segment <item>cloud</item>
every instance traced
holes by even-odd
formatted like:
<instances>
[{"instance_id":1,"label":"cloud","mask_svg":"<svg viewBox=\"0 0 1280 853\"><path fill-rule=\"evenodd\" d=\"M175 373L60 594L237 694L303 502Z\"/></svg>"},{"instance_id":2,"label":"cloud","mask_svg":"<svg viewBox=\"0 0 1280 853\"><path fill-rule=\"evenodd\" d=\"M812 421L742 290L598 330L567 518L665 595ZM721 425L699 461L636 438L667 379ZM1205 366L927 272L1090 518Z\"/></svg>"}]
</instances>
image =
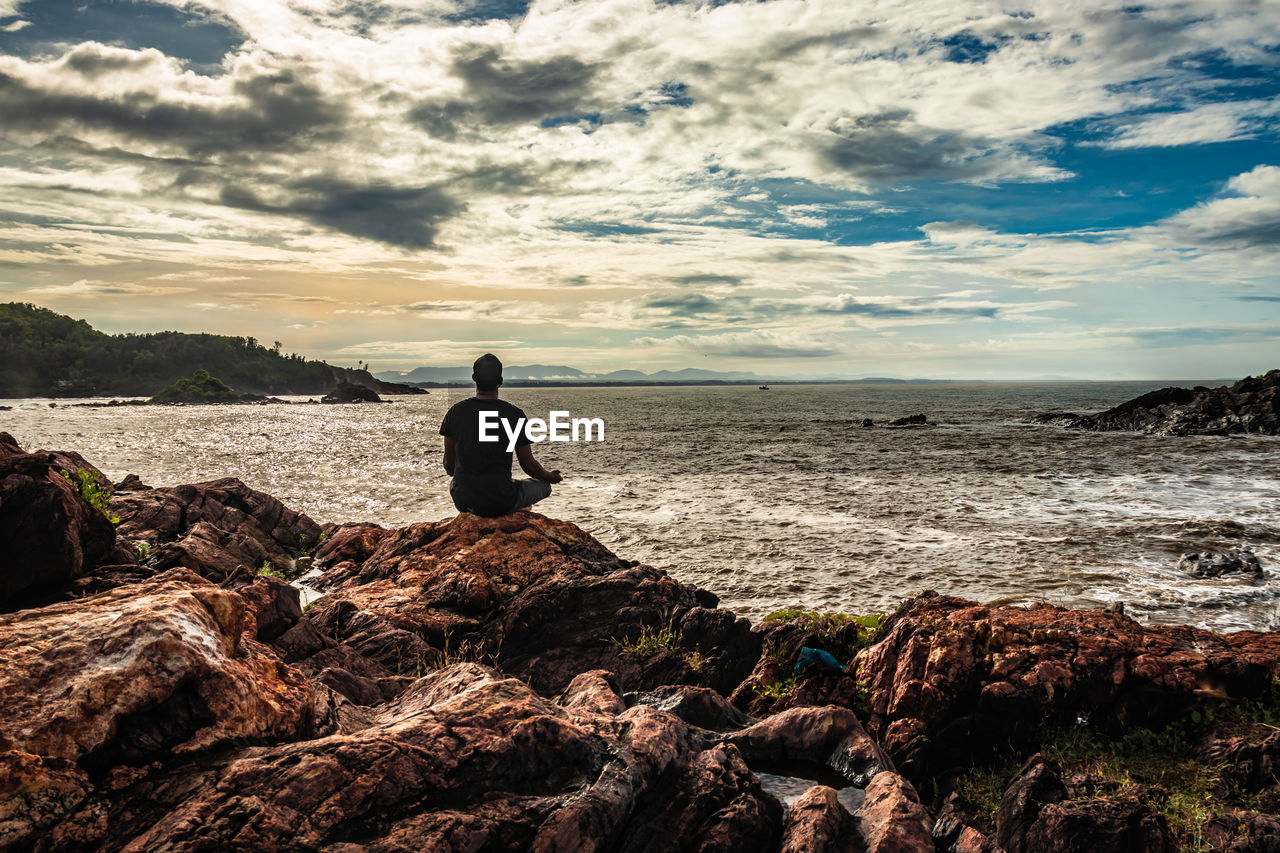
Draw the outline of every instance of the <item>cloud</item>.
<instances>
[{"instance_id":1,"label":"cloud","mask_svg":"<svg viewBox=\"0 0 1280 853\"><path fill-rule=\"evenodd\" d=\"M335 304L340 301L331 297L277 292L264 292L242 291L227 293L230 297L258 301ZM211 281L216 279L205 279L205 281Z\"/></svg>"},{"instance_id":2,"label":"cloud","mask_svg":"<svg viewBox=\"0 0 1280 853\"><path fill-rule=\"evenodd\" d=\"M17 32L31 25L31 22L26 20L19 20L10 23L0 28L0 31L10 33ZM13 13L4 13L4 4L0 4L0 17L6 16Z\"/></svg>"},{"instance_id":3,"label":"cloud","mask_svg":"<svg viewBox=\"0 0 1280 853\"><path fill-rule=\"evenodd\" d=\"M361 357L367 356L388 359L425 359L438 364L443 360L456 358L470 353L473 360L476 352L521 347L524 342L511 339L477 340L472 341L445 339L429 340L377 340L348 345L336 350L333 355L340 358Z\"/></svg>"},{"instance_id":4,"label":"cloud","mask_svg":"<svg viewBox=\"0 0 1280 853\"><path fill-rule=\"evenodd\" d=\"M1261 249L1270 251L1280 249L1280 166L1261 165L1229 180L1225 189L1229 195L1202 203L1169 219L1165 224L1175 239L1190 245L1205 248Z\"/></svg>"},{"instance_id":5,"label":"cloud","mask_svg":"<svg viewBox=\"0 0 1280 853\"><path fill-rule=\"evenodd\" d=\"M192 97L178 86L158 91L145 75L117 93L98 91L56 74L56 68L10 63L0 67L0 107L8 132L49 133L107 132L126 142L143 142L181 151L193 157L261 150L274 151L300 150L325 133L333 139L340 134L345 107L325 96L315 82L306 80L303 69L242 68L225 94ZM89 79L122 72L173 73L172 63L156 50L131 51L86 42L67 53L56 64ZM47 79L44 84L25 79L16 71Z\"/></svg>"},{"instance_id":6,"label":"cloud","mask_svg":"<svg viewBox=\"0 0 1280 853\"><path fill-rule=\"evenodd\" d=\"M350 234L403 249L426 249L434 247L440 224L464 210L464 205L438 186L399 187L388 185L360 185L336 177L324 176L287 181L283 187L292 193L284 200L272 201L249 186L229 185L222 187L219 197L224 204L246 210L295 216Z\"/></svg>"},{"instance_id":7,"label":"cloud","mask_svg":"<svg viewBox=\"0 0 1280 853\"><path fill-rule=\"evenodd\" d=\"M708 356L744 358L823 358L835 355L840 351L837 347L820 343L796 334L758 330L745 332L730 332L695 336L679 335L666 338L648 337L639 338L634 342L639 346L672 348L691 351Z\"/></svg>"},{"instance_id":8,"label":"cloud","mask_svg":"<svg viewBox=\"0 0 1280 853\"><path fill-rule=\"evenodd\" d=\"M165 286L154 286L104 281L82 280L66 285L52 285L27 289L25 293L47 296L156 296L195 291L193 287Z\"/></svg>"},{"instance_id":9,"label":"cloud","mask_svg":"<svg viewBox=\"0 0 1280 853\"><path fill-rule=\"evenodd\" d=\"M1117 132L1099 143L1104 147L1114 149L1157 147L1165 148L1207 144L1252 138L1266 131L1280 114L1280 105L1272 99L1254 99L1234 102L1201 104L1184 111L1139 115L1129 119L1116 119Z\"/></svg>"},{"instance_id":10,"label":"cloud","mask_svg":"<svg viewBox=\"0 0 1280 853\"><path fill-rule=\"evenodd\" d=\"M582 113L592 94L590 85L595 72L592 66L569 54L537 59L507 58L494 45L463 45L455 56L450 69L463 86L460 97L423 101L409 111L408 118L435 136L449 141L457 138L461 124L474 133L485 125L508 125Z\"/></svg>"},{"instance_id":11,"label":"cloud","mask_svg":"<svg viewBox=\"0 0 1280 853\"><path fill-rule=\"evenodd\" d=\"M843 294L825 304L814 307L816 312L822 314L855 315L886 319L915 318L996 318L1003 306L988 304L945 304L926 297L910 299L879 298L873 299L855 297L847 294Z\"/></svg>"}]
</instances>

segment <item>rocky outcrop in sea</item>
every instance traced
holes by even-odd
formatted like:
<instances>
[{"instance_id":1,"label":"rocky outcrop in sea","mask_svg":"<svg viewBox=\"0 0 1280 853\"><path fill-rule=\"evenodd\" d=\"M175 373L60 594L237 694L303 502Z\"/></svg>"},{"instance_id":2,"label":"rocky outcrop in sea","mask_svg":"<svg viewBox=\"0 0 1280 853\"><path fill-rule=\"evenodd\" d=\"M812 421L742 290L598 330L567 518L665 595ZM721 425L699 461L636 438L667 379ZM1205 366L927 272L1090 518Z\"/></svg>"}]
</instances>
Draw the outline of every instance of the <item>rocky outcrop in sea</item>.
<instances>
[{"instance_id":1,"label":"rocky outcrop in sea","mask_svg":"<svg viewBox=\"0 0 1280 853\"><path fill-rule=\"evenodd\" d=\"M390 529L370 524L321 524L234 479L158 488L127 477L105 505L85 481L109 485L88 462L71 453L27 453L0 433L0 530L5 544L0 591L0 849L46 851L816 851L1169 850L1200 837L1231 850L1274 850L1278 835L1280 634L1145 626L1111 612L986 606L929 592L875 618L789 612L753 625L718 606L716 595L614 554L577 526L528 512L490 520L470 515ZM300 573L324 596L304 610L297 589L283 579ZM796 668L804 649L821 650L841 664Z\"/></svg>"},{"instance_id":2,"label":"rocky outcrop in sea","mask_svg":"<svg viewBox=\"0 0 1280 853\"><path fill-rule=\"evenodd\" d=\"M1037 415L1035 422L1096 431L1136 431L1159 435L1177 435L1280 434L1280 368L1258 377L1247 377L1230 386L1185 388L1170 387L1154 391L1097 414L1084 415L1062 412Z\"/></svg>"}]
</instances>

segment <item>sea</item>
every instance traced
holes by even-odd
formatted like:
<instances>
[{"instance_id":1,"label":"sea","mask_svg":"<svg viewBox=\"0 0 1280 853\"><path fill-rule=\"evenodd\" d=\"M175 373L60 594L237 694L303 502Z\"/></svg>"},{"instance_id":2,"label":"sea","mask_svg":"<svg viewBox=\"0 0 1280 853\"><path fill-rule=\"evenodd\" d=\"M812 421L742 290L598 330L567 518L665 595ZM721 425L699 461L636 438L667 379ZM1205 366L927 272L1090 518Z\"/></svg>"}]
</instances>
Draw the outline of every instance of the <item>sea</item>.
<instances>
[{"instance_id":1,"label":"sea","mask_svg":"<svg viewBox=\"0 0 1280 853\"><path fill-rule=\"evenodd\" d=\"M1191 624L1221 631L1277 628L1280 594L1280 437L1174 437L1074 431L1027 422L1036 412L1096 412L1162 386L1198 384L1173 381L815 385L503 389L503 396L537 418L555 411L604 420L604 441L536 444L535 456L565 477L538 511L580 525L621 557L651 564L716 593L724 606L754 620L785 607L860 614L890 609L924 589L992 604L1046 602L1085 609L1117 605L1142 622ZM390 527L453 516L437 427L448 406L469 392L438 388L427 395L390 397L385 405L308 405L299 397L291 405L106 407L43 399L6 400L0 423L27 449L76 449L116 482L130 472L157 487L234 476L322 522L372 521ZM1251 548L1265 567L1265 577L1195 578L1177 567L1180 554ZM887 427L888 420L925 413L929 427Z\"/></svg>"}]
</instances>

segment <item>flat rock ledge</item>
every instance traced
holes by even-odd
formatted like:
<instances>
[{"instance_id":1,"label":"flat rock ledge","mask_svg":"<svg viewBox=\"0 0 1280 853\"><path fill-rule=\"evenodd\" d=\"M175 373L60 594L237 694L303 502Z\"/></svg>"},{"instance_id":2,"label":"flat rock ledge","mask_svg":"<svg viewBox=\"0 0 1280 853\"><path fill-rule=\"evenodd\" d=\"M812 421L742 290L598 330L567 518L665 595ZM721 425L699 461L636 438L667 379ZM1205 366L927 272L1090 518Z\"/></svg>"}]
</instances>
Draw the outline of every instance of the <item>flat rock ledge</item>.
<instances>
[{"instance_id":1,"label":"flat rock ledge","mask_svg":"<svg viewBox=\"0 0 1280 853\"><path fill-rule=\"evenodd\" d=\"M394 529L368 524L322 525L234 479L151 489L133 480L110 499L115 525L59 472L70 466L109 486L88 461L64 452L27 453L0 433L0 525L9 543L0 578L0 849L44 851L832 851L1172 849L1185 841L1154 787L1114 790L1038 752L1053 726L1083 727L1103 738L1140 728L1159 733L1218 707L1276 708L1280 635L1259 632L1219 635L1190 628L1144 627L1117 613L987 606L929 593L908 601L868 636L854 629L820 632L803 620L752 624L719 607L715 595L613 553L575 525L526 512L489 520L469 515ZM1228 733L1206 727L1196 749L1222 783L1195 831L1238 850L1275 850L1280 740L1237 727ZM1025 754L1012 766L988 812L969 796L968 773ZM841 646L849 666L792 674L800 649ZM767 781L779 775L812 780L802 796L785 805ZM325 595L303 612L297 589L279 578L310 570L307 583ZM863 789L853 806L840 789Z\"/></svg>"}]
</instances>

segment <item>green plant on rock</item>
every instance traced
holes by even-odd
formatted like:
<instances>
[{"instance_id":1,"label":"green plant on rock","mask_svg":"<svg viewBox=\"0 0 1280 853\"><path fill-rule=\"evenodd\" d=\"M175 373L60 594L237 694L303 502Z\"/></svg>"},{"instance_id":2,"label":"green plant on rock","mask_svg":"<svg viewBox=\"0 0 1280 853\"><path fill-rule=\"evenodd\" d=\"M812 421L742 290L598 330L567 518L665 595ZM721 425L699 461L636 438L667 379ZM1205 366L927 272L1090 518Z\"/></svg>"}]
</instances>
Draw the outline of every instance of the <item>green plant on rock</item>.
<instances>
[{"instance_id":1,"label":"green plant on rock","mask_svg":"<svg viewBox=\"0 0 1280 853\"><path fill-rule=\"evenodd\" d=\"M885 612L858 616L840 612L825 613L794 608L787 608L765 615L765 621L771 620L789 622L811 636L809 641L845 662L849 660L860 650L868 645L889 616Z\"/></svg>"},{"instance_id":2,"label":"green plant on rock","mask_svg":"<svg viewBox=\"0 0 1280 853\"><path fill-rule=\"evenodd\" d=\"M284 574L274 568L270 561L264 560L261 566L259 566L256 572L257 575L271 577L280 580L285 580Z\"/></svg>"},{"instance_id":3,"label":"green plant on rock","mask_svg":"<svg viewBox=\"0 0 1280 853\"><path fill-rule=\"evenodd\" d=\"M139 561L143 561L149 556L150 550L150 546L148 542L144 541L139 541L135 543L135 552Z\"/></svg>"},{"instance_id":4,"label":"green plant on rock","mask_svg":"<svg viewBox=\"0 0 1280 853\"><path fill-rule=\"evenodd\" d=\"M753 685L752 689L757 695L765 698L778 699L783 697L788 694L795 685L795 677L791 676L783 680L778 681L765 685Z\"/></svg>"},{"instance_id":5,"label":"green plant on rock","mask_svg":"<svg viewBox=\"0 0 1280 853\"><path fill-rule=\"evenodd\" d=\"M670 619L665 626L660 628L649 626L642 626L640 635L634 641L627 641L611 638L610 643L618 648L624 653L634 657L643 658L651 656L664 649L673 649L679 645L680 637Z\"/></svg>"},{"instance_id":6,"label":"green plant on rock","mask_svg":"<svg viewBox=\"0 0 1280 853\"><path fill-rule=\"evenodd\" d=\"M74 473L62 468L61 475L76 488L80 496L93 507L105 516L112 525L120 524L120 518L110 510L109 504L112 493L111 488L100 485L97 481L93 472L87 469L77 469Z\"/></svg>"}]
</instances>

